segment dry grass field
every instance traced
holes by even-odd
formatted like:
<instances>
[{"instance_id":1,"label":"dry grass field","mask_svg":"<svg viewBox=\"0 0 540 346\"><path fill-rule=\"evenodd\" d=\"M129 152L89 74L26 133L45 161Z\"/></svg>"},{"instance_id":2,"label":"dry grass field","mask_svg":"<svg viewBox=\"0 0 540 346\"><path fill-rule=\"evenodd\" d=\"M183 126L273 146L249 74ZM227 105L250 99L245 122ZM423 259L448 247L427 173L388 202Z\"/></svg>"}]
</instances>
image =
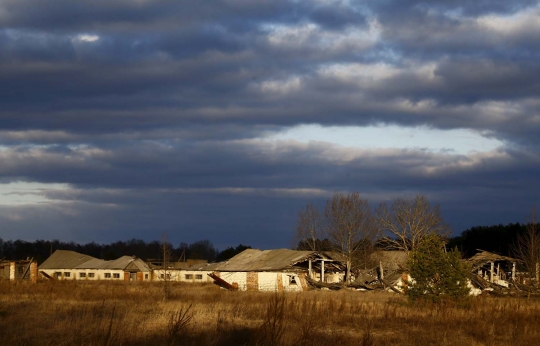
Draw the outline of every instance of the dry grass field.
<instances>
[{"instance_id":1,"label":"dry grass field","mask_svg":"<svg viewBox=\"0 0 540 346\"><path fill-rule=\"evenodd\" d=\"M380 292L328 291L277 294L253 292L228 292L211 285L171 284L171 299L164 300L163 285L156 283L93 282L62 282L21 283L0 282L0 345L333 345L528 345L540 345L540 301L524 299L480 297L459 304L431 305L427 303L411 304L396 294Z\"/></svg>"}]
</instances>

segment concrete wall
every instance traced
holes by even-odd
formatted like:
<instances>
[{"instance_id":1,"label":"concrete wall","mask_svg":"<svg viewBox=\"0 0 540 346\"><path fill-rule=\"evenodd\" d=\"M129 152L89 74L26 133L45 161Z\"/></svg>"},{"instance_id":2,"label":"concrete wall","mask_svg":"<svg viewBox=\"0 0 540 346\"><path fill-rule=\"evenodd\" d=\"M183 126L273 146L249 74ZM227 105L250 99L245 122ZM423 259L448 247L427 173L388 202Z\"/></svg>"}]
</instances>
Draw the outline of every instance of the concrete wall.
<instances>
[{"instance_id":1,"label":"concrete wall","mask_svg":"<svg viewBox=\"0 0 540 346\"><path fill-rule=\"evenodd\" d=\"M185 270L171 269L166 271L169 276L169 280L175 282L203 283L211 283L214 281L207 275L212 272L206 271L195 271ZM163 281L165 274L165 270L161 269L154 269L152 275L152 281Z\"/></svg>"},{"instance_id":2,"label":"concrete wall","mask_svg":"<svg viewBox=\"0 0 540 346\"><path fill-rule=\"evenodd\" d=\"M303 291L307 290L307 284L304 273L262 272L218 272L217 274L224 280L231 284L237 284L240 291L263 291L267 292L284 291ZM43 271L50 276L59 280L96 280L129 281L130 276L128 272L121 270L73 269L48 269ZM169 270L156 269L150 273L140 272L137 273L137 281L157 281L163 281L165 273L169 275L170 281L175 282L204 283L213 283L213 279L208 276L209 271ZM110 277L105 277L105 274L110 274ZM82 272L85 276L80 276ZM116 279L113 274L117 274Z\"/></svg>"},{"instance_id":3,"label":"concrete wall","mask_svg":"<svg viewBox=\"0 0 540 346\"><path fill-rule=\"evenodd\" d=\"M58 280L103 280L120 281L124 280L124 270L113 270L91 269L47 269L45 270L40 270L46 273L50 276ZM106 277L106 274L110 274L110 277Z\"/></svg>"},{"instance_id":4,"label":"concrete wall","mask_svg":"<svg viewBox=\"0 0 540 346\"><path fill-rule=\"evenodd\" d=\"M28 280L32 282L37 282L37 262L13 261L0 261L0 279L4 279L13 281L16 280Z\"/></svg>"},{"instance_id":5,"label":"concrete wall","mask_svg":"<svg viewBox=\"0 0 540 346\"><path fill-rule=\"evenodd\" d=\"M307 290L307 283L303 273L263 272L220 272L219 276L224 280L231 284L237 284L240 291L261 291L265 292L286 291L302 291Z\"/></svg>"}]
</instances>

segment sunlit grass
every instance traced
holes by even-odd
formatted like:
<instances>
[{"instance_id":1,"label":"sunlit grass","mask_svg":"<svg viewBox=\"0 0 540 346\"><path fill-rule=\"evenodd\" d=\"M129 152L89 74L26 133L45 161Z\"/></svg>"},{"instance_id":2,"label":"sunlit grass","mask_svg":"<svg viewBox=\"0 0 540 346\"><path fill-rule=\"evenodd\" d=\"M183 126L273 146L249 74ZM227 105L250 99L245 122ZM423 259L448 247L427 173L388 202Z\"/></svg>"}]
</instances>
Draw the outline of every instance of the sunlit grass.
<instances>
[{"instance_id":1,"label":"sunlit grass","mask_svg":"<svg viewBox=\"0 0 540 346\"><path fill-rule=\"evenodd\" d=\"M90 282L60 281L34 284L24 283L0 282L0 345L299 345L511 345L540 345L540 300L481 297L457 304L438 305L423 303L411 305L402 296L384 292L334 291L319 291L279 294L252 292L229 292L208 284L172 284L172 298L165 301L160 283Z\"/></svg>"}]
</instances>

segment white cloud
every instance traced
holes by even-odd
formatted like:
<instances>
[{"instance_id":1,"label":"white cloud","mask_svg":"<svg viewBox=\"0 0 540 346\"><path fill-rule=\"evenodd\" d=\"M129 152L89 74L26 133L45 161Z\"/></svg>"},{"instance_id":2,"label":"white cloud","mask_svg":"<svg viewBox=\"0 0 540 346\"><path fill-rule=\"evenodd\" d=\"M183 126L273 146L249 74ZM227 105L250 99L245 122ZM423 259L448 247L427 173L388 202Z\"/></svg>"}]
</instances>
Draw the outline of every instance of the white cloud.
<instances>
[{"instance_id":1,"label":"white cloud","mask_svg":"<svg viewBox=\"0 0 540 346\"><path fill-rule=\"evenodd\" d=\"M382 29L380 24L376 19L372 19L366 28L350 27L342 31L334 31L326 30L315 24L311 23L295 25L263 25L262 29L268 32L267 37L268 42L275 48L279 49L300 51L306 49L322 51L328 54L336 54L346 51L362 51L372 47L380 38Z\"/></svg>"},{"instance_id":2,"label":"white cloud","mask_svg":"<svg viewBox=\"0 0 540 346\"><path fill-rule=\"evenodd\" d=\"M73 41L86 42L94 42L100 39L101 38L97 35L87 34L79 34L73 38Z\"/></svg>"},{"instance_id":3,"label":"white cloud","mask_svg":"<svg viewBox=\"0 0 540 346\"><path fill-rule=\"evenodd\" d=\"M490 152L504 145L504 143L494 138L486 138L480 133L472 130L464 129L441 130L425 127L401 127L393 125L359 127L355 126L339 126L323 127L319 125L300 125L270 136L266 138L267 141L288 140L294 140L304 143L308 143L312 141L324 142L351 148L374 149L386 148L416 150L432 152L448 152L465 155L474 152Z\"/></svg>"},{"instance_id":4,"label":"white cloud","mask_svg":"<svg viewBox=\"0 0 540 346\"><path fill-rule=\"evenodd\" d=\"M27 182L14 182L6 184L0 184L0 205L5 206L15 206L26 205L41 204L51 202L51 200L45 195L49 192L62 191L66 191L70 188L68 184L63 184L53 183L49 184L45 183Z\"/></svg>"},{"instance_id":5,"label":"white cloud","mask_svg":"<svg viewBox=\"0 0 540 346\"><path fill-rule=\"evenodd\" d=\"M526 33L540 34L540 6L532 9L528 8L511 15L488 15L480 17L476 20L480 28L482 28L507 37L512 37L519 36Z\"/></svg>"},{"instance_id":6,"label":"white cloud","mask_svg":"<svg viewBox=\"0 0 540 346\"><path fill-rule=\"evenodd\" d=\"M302 82L300 77L296 76L289 78L285 80L276 80L264 81L260 86L262 92L269 93L287 94L294 91L300 90Z\"/></svg>"}]
</instances>

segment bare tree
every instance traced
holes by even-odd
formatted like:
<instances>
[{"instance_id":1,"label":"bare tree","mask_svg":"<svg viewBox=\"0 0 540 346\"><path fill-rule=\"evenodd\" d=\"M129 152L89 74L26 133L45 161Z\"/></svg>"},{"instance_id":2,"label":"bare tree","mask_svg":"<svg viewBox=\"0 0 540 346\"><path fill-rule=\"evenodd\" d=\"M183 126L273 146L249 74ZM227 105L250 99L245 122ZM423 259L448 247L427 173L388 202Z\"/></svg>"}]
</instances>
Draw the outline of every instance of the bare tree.
<instances>
[{"instance_id":1,"label":"bare tree","mask_svg":"<svg viewBox=\"0 0 540 346\"><path fill-rule=\"evenodd\" d=\"M319 211L316 206L310 203L298 213L298 217L295 240L301 250L309 250L314 251L319 250L318 247L319 238L322 234L321 223L322 219Z\"/></svg>"},{"instance_id":2,"label":"bare tree","mask_svg":"<svg viewBox=\"0 0 540 346\"><path fill-rule=\"evenodd\" d=\"M363 252L367 246L371 245L377 235L377 227L369 205L367 200L361 198L359 193L355 192L346 195L339 193L335 193L332 198L327 201L325 209L326 229L329 239L333 245L335 250L342 254L346 258L347 269L345 279L346 283L350 280L351 268L354 258Z\"/></svg>"},{"instance_id":3,"label":"bare tree","mask_svg":"<svg viewBox=\"0 0 540 346\"><path fill-rule=\"evenodd\" d=\"M376 218L380 228L384 236L382 243L386 248L400 250L407 252L416 250L418 246L426 236L435 234L442 237L448 235L450 230L449 226L444 222L440 213L440 209L438 205L431 207L428 202L427 198L421 195L417 195L413 200L399 199L394 201L390 208L387 207L386 203L382 203L376 211Z\"/></svg>"},{"instance_id":4,"label":"bare tree","mask_svg":"<svg viewBox=\"0 0 540 346\"><path fill-rule=\"evenodd\" d=\"M540 230L536 218L536 212L534 206L531 211L530 218L524 233L518 235L514 243L511 248L514 255L523 261L523 265L529 276L529 283L538 285L540 273ZM535 278L534 282L531 278Z\"/></svg>"}]
</instances>

